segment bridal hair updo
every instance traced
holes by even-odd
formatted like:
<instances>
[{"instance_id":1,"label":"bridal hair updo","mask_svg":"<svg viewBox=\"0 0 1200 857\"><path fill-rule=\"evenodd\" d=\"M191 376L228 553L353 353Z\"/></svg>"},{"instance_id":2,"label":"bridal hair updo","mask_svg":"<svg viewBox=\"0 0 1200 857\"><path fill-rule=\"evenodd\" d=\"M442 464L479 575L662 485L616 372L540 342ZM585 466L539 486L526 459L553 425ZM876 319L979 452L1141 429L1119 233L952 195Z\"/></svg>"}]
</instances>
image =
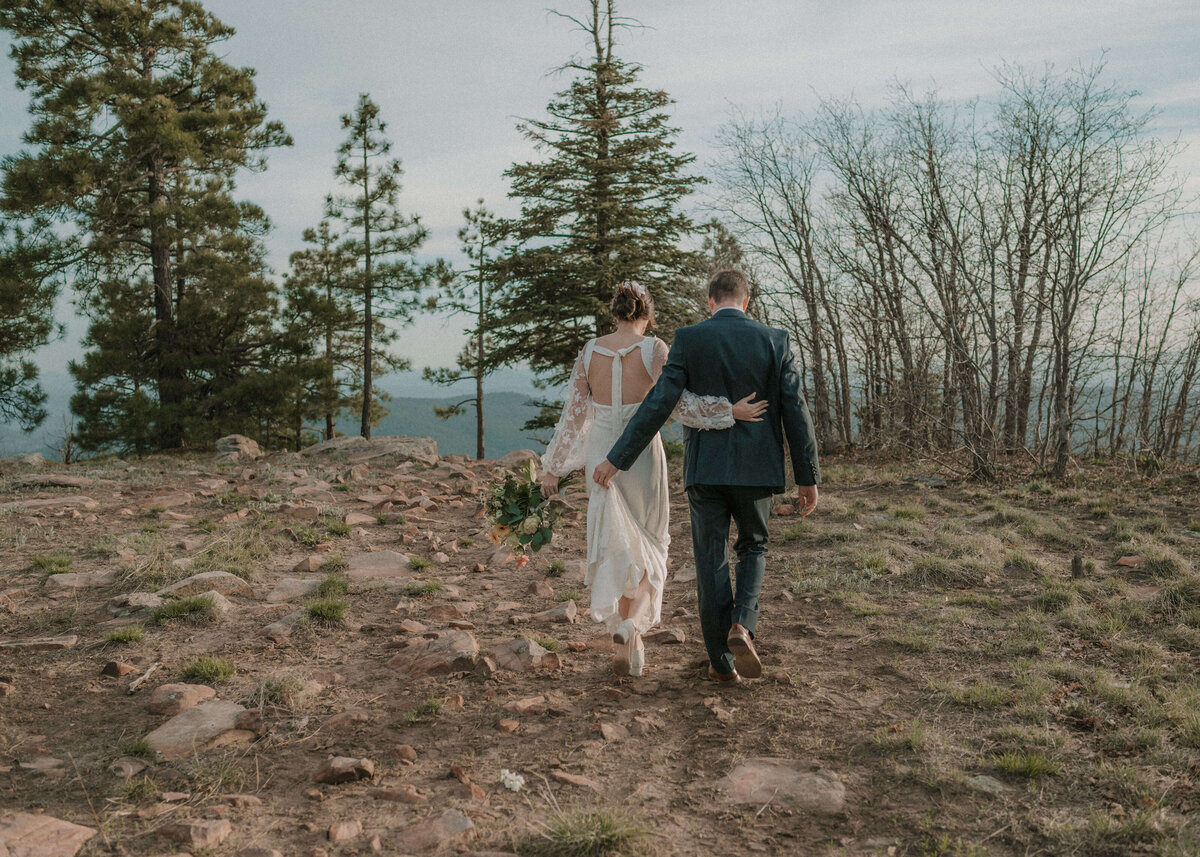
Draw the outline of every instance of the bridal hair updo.
<instances>
[{"instance_id":1,"label":"bridal hair updo","mask_svg":"<svg viewBox=\"0 0 1200 857\"><path fill-rule=\"evenodd\" d=\"M621 321L635 321L645 318L649 320L649 328L654 326L654 302L649 292L644 285L635 281L624 281L617 286L610 307L614 319Z\"/></svg>"}]
</instances>

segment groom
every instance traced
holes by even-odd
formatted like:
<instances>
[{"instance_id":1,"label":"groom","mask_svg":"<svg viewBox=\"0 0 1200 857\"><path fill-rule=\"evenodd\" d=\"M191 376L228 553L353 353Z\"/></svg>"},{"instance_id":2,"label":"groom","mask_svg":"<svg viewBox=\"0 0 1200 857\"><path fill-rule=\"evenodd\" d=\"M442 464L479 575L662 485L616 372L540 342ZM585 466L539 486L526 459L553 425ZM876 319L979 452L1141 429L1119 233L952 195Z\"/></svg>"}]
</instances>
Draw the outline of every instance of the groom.
<instances>
[{"instance_id":1,"label":"groom","mask_svg":"<svg viewBox=\"0 0 1200 857\"><path fill-rule=\"evenodd\" d=\"M807 516L817 507L819 471L815 438L787 334L746 317L750 287L742 272L728 270L717 273L708 286L708 303L712 316L702 323L678 329L661 376L607 456L594 470L593 479L606 488L619 470L627 470L672 413L685 387L699 395L723 396L732 402L756 392L769 403L761 421L741 421L724 431L695 431L685 427L684 477L689 500L701 627L710 662L709 675L719 682L730 684L761 676L762 667L753 644L768 541L767 525L772 495L784 491L784 437L791 452L801 514ZM736 591L731 584L728 554L730 521L738 525Z\"/></svg>"}]
</instances>

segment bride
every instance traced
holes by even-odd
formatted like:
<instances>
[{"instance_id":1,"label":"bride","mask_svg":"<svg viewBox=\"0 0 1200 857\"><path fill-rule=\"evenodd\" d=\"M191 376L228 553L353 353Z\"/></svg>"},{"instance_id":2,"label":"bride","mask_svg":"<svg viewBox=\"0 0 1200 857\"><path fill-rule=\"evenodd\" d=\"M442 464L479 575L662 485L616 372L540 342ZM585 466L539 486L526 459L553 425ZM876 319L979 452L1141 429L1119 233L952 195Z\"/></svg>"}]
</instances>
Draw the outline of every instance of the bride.
<instances>
[{"instance_id":1,"label":"bride","mask_svg":"<svg viewBox=\"0 0 1200 857\"><path fill-rule=\"evenodd\" d=\"M588 491L586 584L590 586L592 619L606 624L615 644L613 666L618 675L640 676L645 662L642 635L660 620L667 561L669 511L666 461L661 438L657 436L629 470L618 475L607 489L587 478ZM617 332L588 341L575 363L561 418L542 460L541 491L548 498L557 492L560 477L583 467L588 474L605 456L660 375L669 351L664 341L644 334L654 319L654 304L645 286L633 281L619 284L610 306ZM767 402L751 402L755 393L734 404L722 397L702 397L685 390L673 417L693 429L719 430L733 427L735 420L759 421Z\"/></svg>"}]
</instances>

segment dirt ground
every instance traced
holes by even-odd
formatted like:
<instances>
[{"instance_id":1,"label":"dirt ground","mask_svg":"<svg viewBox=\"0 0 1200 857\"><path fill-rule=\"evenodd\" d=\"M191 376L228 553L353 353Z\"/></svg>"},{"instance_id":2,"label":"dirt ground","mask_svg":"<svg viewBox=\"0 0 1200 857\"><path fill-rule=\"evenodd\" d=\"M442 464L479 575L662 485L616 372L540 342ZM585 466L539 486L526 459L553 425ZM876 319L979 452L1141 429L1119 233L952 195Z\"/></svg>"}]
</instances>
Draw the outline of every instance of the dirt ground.
<instances>
[{"instance_id":1,"label":"dirt ground","mask_svg":"<svg viewBox=\"0 0 1200 857\"><path fill-rule=\"evenodd\" d=\"M181 849L161 833L180 818L229 818L233 833L204 854L223 855L262 845L289 855L373 853L404 854L404 831L451 808L473 820L473 849L529 852L561 821L591 813L628 822L646 832L624 844L628 853L859 855L1200 855L1200 480L1193 470L1141 477L1123 464L1088 465L1065 484L1030 475L996 486L939 477L926 462L826 460L820 508L808 521L774 515L758 638L765 678L728 689L707 681L691 580L686 497L672 490L672 547L662 626L682 632L683 642L648 643L644 678L616 678L600 627L588 620L582 574L585 500L576 492L554 543L519 569L484 538L479 493L502 472L498 462L364 465L276 454L250 463L215 463L210 456L7 469L0 478L0 640L77 635L73 648L0 654L0 810L38 811L97 829L80 854L169 854ZM212 683L218 696L262 711L257 739L173 761L156 760L141 740L169 718L147 711L149 694L202 654L227 658L236 672ZM308 603L268 604L264 596L303 559L318 554L325 565L307 576L342 576L342 559L384 549L412 557L411 580L349 582L346 617L336 625L302 621L285 640L262 636L263 628ZM429 634L458 627L474 635L482 655L523 635L554 651L562 666L411 678L386 665L415 635L399 625L418 621ZM835 773L845 799L838 812L806 811L769 796L761 805L733 803L716 784L740 763L763 757L790 759ZM213 569L230 571L248 580L255 596L230 596L233 611L216 621L157 623L144 612L113 616L109 599ZM374 778L340 785L316 784L313 776L331 755L373 760ZM113 659L158 669L135 694L100 670ZM112 572L112 583L72 591L46 583L51 571ZM79 488L29 485L29 476L66 473L94 480ZM574 623L531 618L573 598L580 608ZM330 842L330 825L357 819L364 831L346 843ZM147 767L127 779L110 769L115 760L143 757ZM105 637L131 625L145 628L141 641L121 644ZM95 504L38 508L30 502L82 496ZM409 785L416 804L377 798ZM502 769L525 778L519 792L501 785ZM257 795L262 806L235 806L230 793ZM511 704L541 696L523 714ZM374 519L346 526L351 512Z\"/></svg>"}]
</instances>

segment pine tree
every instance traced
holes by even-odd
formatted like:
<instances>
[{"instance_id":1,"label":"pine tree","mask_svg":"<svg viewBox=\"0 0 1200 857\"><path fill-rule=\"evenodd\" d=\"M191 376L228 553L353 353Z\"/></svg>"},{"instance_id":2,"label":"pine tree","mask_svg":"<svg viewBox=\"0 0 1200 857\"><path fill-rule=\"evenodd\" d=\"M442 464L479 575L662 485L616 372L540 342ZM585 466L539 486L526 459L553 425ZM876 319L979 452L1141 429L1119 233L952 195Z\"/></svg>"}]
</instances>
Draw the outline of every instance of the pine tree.
<instances>
[{"instance_id":1,"label":"pine tree","mask_svg":"<svg viewBox=\"0 0 1200 857\"><path fill-rule=\"evenodd\" d=\"M458 232L461 249L471 264L444 284L442 296L431 301L431 306L466 315L472 319L471 326L464 331L470 339L457 358L457 369L425 367L425 380L448 386L470 378L476 383L473 396L446 408L434 407L435 413L444 420L460 414L464 405L472 404L476 410L477 459L483 460L485 452L484 379L498 368L504 358L486 332L491 325L496 292L502 286L498 264L506 236L504 224L479 199L475 209L464 209L463 213L466 223Z\"/></svg>"},{"instance_id":2,"label":"pine tree","mask_svg":"<svg viewBox=\"0 0 1200 857\"><path fill-rule=\"evenodd\" d=\"M35 238L31 240L26 231L14 228L10 230L0 223L0 420L19 424L25 431L31 431L44 421L46 414L42 406L47 397L37 381L38 369L28 356L35 349L47 343L54 333L53 306L58 290L46 250L54 244Z\"/></svg>"},{"instance_id":3,"label":"pine tree","mask_svg":"<svg viewBox=\"0 0 1200 857\"><path fill-rule=\"evenodd\" d=\"M327 198L328 215L342 220L354 237L344 245L359 263L357 295L361 321L361 436L368 439L375 420L371 414L375 397L373 382L376 366L406 367L406 361L389 356L377 337L377 316L385 313L394 323L410 323L417 304L417 295L429 278L433 269L416 263L415 254L428 235L417 216L403 216L397 208L403 173L399 159L389 158L392 143L385 135L387 126L379 116L379 108L366 93L360 96L355 112L341 116L342 127L349 133L339 149L335 174L345 187L345 193Z\"/></svg>"},{"instance_id":4,"label":"pine tree","mask_svg":"<svg viewBox=\"0 0 1200 857\"><path fill-rule=\"evenodd\" d=\"M215 256L247 240L237 232L263 221L231 200L237 171L263 169L263 151L290 142L280 125L266 120L266 106L256 97L252 70L230 67L213 50L234 32L190 0L0 0L0 26L13 33L18 85L32 93L33 124L24 139L31 148L5 160L2 206L11 213L69 225L74 262L69 273L97 321L88 343L110 351L84 360L78 403L94 419L110 420L108 428L93 423L85 433L117 440L116 426L125 425L133 433L123 435L135 449L179 447L203 420L201 399L217 387L216 352L232 339L243 349L256 336L247 330L232 335L228 325L252 325L267 305L260 282L251 291L261 305L249 308L246 294L204 279L226 273ZM214 376L198 396L189 379L197 348ZM239 249L237 278L256 279L251 250ZM129 341L112 338L120 328L136 335ZM137 332L129 329L131 317L147 325ZM116 311L128 316L97 316L95 310ZM201 343L202 329L219 338ZM213 302L218 298L238 301L233 307ZM128 393L124 414L118 390ZM210 326L193 327L200 318Z\"/></svg>"},{"instance_id":5,"label":"pine tree","mask_svg":"<svg viewBox=\"0 0 1200 857\"><path fill-rule=\"evenodd\" d=\"M356 263L352 254L345 248L327 220L322 220L316 229L307 229L302 238L309 247L290 256L291 273L285 281L286 301L293 311L287 327L302 336L310 337L320 344L320 351L314 354L321 366L320 383L311 393L316 412L324 421L323 438L327 440L334 438L336 416L357 400L348 391L361 357L361 320L352 303L356 288Z\"/></svg>"},{"instance_id":6,"label":"pine tree","mask_svg":"<svg viewBox=\"0 0 1200 857\"><path fill-rule=\"evenodd\" d=\"M695 156L677 153L666 109L672 102L666 93L639 86L640 66L615 56L615 32L622 24L611 0L589 0L590 16L586 20L559 14L577 25L591 40L592 57L568 61L563 68L576 73L569 87L555 96L547 106L548 118L524 120L519 130L540 149L549 153L547 160L512 165L505 175L511 180L510 196L521 201L521 214L511 226L519 247L506 267L507 284L493 331L509 362L525 361L548 383L561 383L586 339L608 332L612 323L607 311L615 286L623 280L640 280L652 291L663 323L688 317L691 300L680 276L688 267L690 254L679 245L692 228L691 222L679 209L679 202L703 179L685 173Z\"/></svg>"}]
</instances>

